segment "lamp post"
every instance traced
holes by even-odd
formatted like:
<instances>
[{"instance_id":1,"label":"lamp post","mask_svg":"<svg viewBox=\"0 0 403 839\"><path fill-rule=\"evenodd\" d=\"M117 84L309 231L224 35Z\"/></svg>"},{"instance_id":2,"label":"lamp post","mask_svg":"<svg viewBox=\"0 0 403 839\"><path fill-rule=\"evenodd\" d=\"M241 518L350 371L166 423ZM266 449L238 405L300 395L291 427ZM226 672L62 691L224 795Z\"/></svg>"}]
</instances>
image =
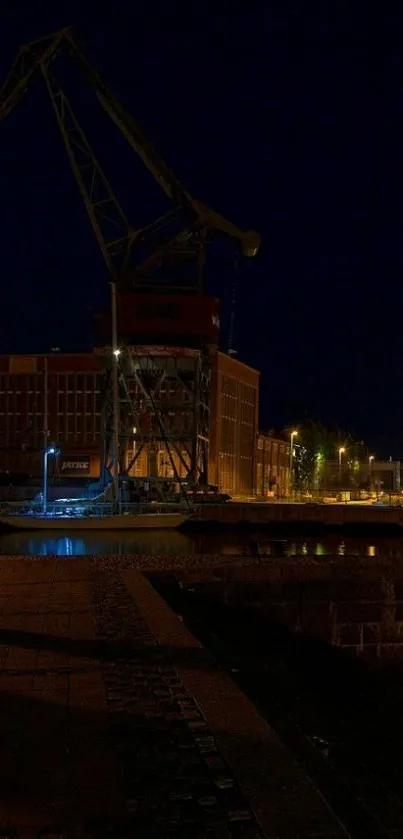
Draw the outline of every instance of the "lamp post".
<instances>
[{"instance_id":1,"label":"lamp post","mask_svg":"<svg viewBox=\"0 0 403 839\"><path fill-rule=\"evenodd\" d=\"M135 469L135 465L136 445L136 441L135 436L137 432L137 428L133 427L132 429L133 435L132 458L133 467L132 465L133 470Z\"/></svg>"},{"instance_id":2,"label":"lamp post","mask_svg":"<svg viewBox=\"0 0 403 839\"><path fill-rule=\"evenodd\" d=\"M118 513L120 513L120 491L119 468L120 444L120 414L119 391L119 358L121 351L118 346L117 319L116 283L112 281L111 286L112 343L112 350L114 358L112 366L113 411L113 454L114 472L113 476L115 503Z\"/></svg>"},{"instance_id":3,"label":"lamp post","mask_svg":"<svg viewBox=\"0 0 403 839\"><path fill-rule=\"evenodd\" d=\"M47 505L48 483L48 456L57 453L54 447L44 448L43 476L43 515L46 515L47 511Z\"/></svg>"},{"instance_id":4,"label":"lamp post","mask_svg":"<svg viewBox=\"0 0 403 839\"><path fill-rule=\"evenodd\" d=\"M340 447L338 451L339 455L339 478L341 484L342 466L342 456L345 452L346 451L344 447Z\"/></svg>"},{"instance_id":5,"label":"lamp post","mask_svg":"<svg viewBox=\"0 0 403 839\"><path fill-rule=\"evenodd\" d=\"M370 455L368 459L369 461L369 489L371 489L372 481L372 464L375 458L374 455Z\"/></svg>"},{"instance_id":6,"label":"lamp post","mask_svg":"<svg viewBox=\"0 0 403 839\"><path fill-rule=\"evenodd\" d=\"M293 487L293 466L294 446L294 439L298 434L298 430L293 430L290 435L290 495L292 495Z\"/></svg>"}]
</instances>

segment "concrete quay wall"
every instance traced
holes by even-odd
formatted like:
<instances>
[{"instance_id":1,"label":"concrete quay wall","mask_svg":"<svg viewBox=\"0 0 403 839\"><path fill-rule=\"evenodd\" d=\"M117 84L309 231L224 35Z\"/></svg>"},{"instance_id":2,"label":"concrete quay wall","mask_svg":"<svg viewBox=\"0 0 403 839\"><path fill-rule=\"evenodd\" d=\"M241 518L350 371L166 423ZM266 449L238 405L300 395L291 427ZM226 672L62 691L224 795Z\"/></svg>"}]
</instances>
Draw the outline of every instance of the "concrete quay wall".
<instances>
[{"instance_id":1,"label":"concrete quay wall","mask_svg":"<svg viewBox=\"0 0 403 839\"><path fill-rule=\"evenodd\" d=\"M327 527L340 526L382 526L403 527L403 506L369 506L349 504L331 504L265 503L231 502L226 504L216 505L201 505L193 511L192 520L194 524L202 522L230 526L242 524L257 525L275 524L284 525L315 525Z\"/></svg>"}]
</instances>

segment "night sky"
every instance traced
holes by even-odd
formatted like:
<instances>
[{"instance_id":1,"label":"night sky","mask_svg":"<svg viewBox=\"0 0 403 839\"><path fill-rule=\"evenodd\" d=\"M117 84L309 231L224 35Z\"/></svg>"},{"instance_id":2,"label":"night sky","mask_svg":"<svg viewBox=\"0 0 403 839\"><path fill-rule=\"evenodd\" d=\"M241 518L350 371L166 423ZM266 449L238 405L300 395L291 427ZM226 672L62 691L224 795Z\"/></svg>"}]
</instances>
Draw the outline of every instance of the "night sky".
<instances>
[{"instance_id":1,"label":"night sky","mask_svg":"<svg viewBox=\"0 0 403 839\"><path fill-rule=\"evenodd\" d=\"M98 3L15 3L0 10L0 78L5 77L21 43L71 24L85 50L192 193L242 227L259 230L263 241L259 258L240 264L234 343L241 359L262 371L261 425L278 428L306 413L328 424L346 426L383 454L403 457L403 341L401 333L402 281L402 120L403 98L402 61L403 10L398 3L374 4L373 18L368 3L335 1L216 2L190 3L115 0L104 15ZM91 314L107 301L108 277L68 163L46 92L39 82L0 127L0 274L2 279L0 351L44 351L55 345L66 351L91 345ZM155 183L103 113L78 73L60 65L62 77L95 151L134 225L149 222L167 207ZM207 270L208 289L221 298L224 348L234 273L234 250L229 243L212 251Z\"/></svg>"}]
</instances>

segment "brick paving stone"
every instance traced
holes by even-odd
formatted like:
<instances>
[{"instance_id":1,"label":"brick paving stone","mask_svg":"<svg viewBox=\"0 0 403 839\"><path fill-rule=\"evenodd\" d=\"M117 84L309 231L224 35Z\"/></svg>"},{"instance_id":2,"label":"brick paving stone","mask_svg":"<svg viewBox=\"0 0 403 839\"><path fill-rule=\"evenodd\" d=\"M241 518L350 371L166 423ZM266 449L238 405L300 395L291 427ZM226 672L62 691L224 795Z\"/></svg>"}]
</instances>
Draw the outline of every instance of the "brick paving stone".
<instances>
[{"instance_id":1,"label":"brick paving stone","mask_svg":"<svg viewBox=\"0 0 403 839\"><path fill-rule=\"evenodd\" d=\"M179 671L157 639L123 581L120 568L131 563L125 558L63 559L3 558L0 567L0 834L18 839L125 839L162 839L261 839L262 832L207 719ZM200 663L203 650L199 645L197 652ZM215 703L222 704L222 697L218 692ZM254 759L252 743L248 759ZM205 678L202 665L198 677Z\"/></svg>"},{"instance_id":2,"label":"brick paving stone","mask_svg":"<svg viewBox=\"0 0 403 839\"><path fill-rule=\"evenodd\" d=\"M228 788L218 785L216 769L206 763L205 757L216 751L216 745L200 710L193 699L186 692L174 668L156 643L116 570L102 567L95 560L94 610L97 620L97 636L105 641L117 639L126 644L126 650L112 663L106 655L104 660L105 678L111 725L111 736L121 764L122 785L125 792L127 809L137 814L137 824L145 835L210 837L216 839L235 837L233 813L242 811L253 826L255 837L262 836L240 789L231 778L231 802L228 795ZM191 725L196 721L201 724L203 735ZM231 770L222 762L225 767L225 775L231 777Z\"/></svg>"},{"instance_id":3,"label":"brick paving stone","mask_svg":"<svg viewBox=\"0 0 403 839\"><path fill-rule=\"evenodd\" d=\"M248 805L237 800L237 787L235 780L242 784L268 835L283 839L306 839L315 835L319 839L342 839L346 832L326 805L319 793L253 706L219 667L212 657L187 630L142 574L137 571L123 570L122 576L137 605L141 616L175 665L176 671L188 693L188 698L176 702L183 716L183 709L189 708L189 696L193 698L194 708L201 716L206 715L204 725L202 719L188 721L201 755L208 767L223 784L218 783L213 791L200 793L199 798L204 801L225 795L228 817L227 827L233 837L255 835L257 828Z\"/></svg>"},{"instance_id":4,"label":"brick paving stone","mask_svg":"<svg viewBox=\"0 0 403 839\"><path fill-rule=\"evenodd\" d=\"M88 835L87 825L97 820L103 828L93 835L101 837L108 824L117 827L126 820L125 803L119 788L119 766L110 739L105 687L101 665L97 653L88 587L91 576L87 561L71 562L66 573L65 563L52 560L36 562L17 559L0 565L0 590L3 594L0 622L0 756L0 828L23 839L37 839L39 835L69 839ZM87 650L89 640L93 645L90 657ZM70 623L74 628L74 637L70 639Z\"/></svg>"}]
</instances>

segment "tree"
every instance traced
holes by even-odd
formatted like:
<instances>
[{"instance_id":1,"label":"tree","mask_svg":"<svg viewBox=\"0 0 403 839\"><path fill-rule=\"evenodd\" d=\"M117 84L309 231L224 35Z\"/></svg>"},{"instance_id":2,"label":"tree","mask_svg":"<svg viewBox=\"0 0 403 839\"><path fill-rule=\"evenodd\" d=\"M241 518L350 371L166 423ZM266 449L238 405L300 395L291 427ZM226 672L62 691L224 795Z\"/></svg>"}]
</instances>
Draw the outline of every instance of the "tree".
<instances>
[{"instance_id":1,"label":"tree","mask_svg":"<svg viewBox=\"0 0 403 839\"><path fill-rule=\"evenodd\" d=\"M298 491L310 491L324 488L328 484L334 486L357 486L360 463L364 462L367 456L367 450L363 441L356 441L350 432L346 432L339 428L328 429L319 421L305 418L304 420L285 429L284 434L286 439L291 440L291 432L298 429L298 433L294 438L293 477L293 486ZM339 455L340 449L344 449L341 461L342 468L339 469Z\"/></svg>"}]
</instances>

